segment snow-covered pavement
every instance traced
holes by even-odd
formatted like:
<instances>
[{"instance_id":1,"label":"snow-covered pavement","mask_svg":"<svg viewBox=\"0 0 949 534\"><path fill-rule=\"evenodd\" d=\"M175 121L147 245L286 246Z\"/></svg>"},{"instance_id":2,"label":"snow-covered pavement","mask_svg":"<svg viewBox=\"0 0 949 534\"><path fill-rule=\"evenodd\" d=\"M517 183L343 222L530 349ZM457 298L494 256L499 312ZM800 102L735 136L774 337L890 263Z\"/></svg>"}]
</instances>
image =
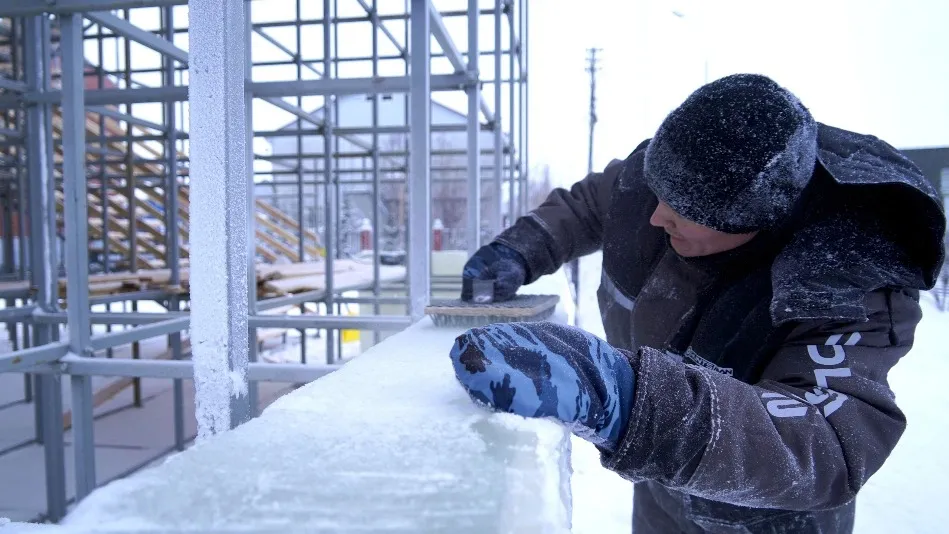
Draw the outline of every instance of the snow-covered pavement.
<instances>
[{"instance_id":1,"label":"snow-covered pavement","mask_svg":"<svg viewBox=\"0 0 949 534\"><path fill-rule=\"evenodd\" d=\"M929 534L949 531L949 507L945 504L949 459L945 451L949 438L948 394L945 385L949 372L949 314L938 311L931 296L924 294L921 302L924 317L917 330L915 347L890 373L890 383L908 420L908 428L892 455L881 469L866 485L857 499L857 522L855 531L859 534ZM600 467L596 449L575 438L573 457L574 532L604 534L629 533L632 507L632 486L616 475ZM595 294L601 271L601 255L598 253L581 259L581 300L578 312L580 326L599 336L604 336Z\"/></svg>"}]
</instances>

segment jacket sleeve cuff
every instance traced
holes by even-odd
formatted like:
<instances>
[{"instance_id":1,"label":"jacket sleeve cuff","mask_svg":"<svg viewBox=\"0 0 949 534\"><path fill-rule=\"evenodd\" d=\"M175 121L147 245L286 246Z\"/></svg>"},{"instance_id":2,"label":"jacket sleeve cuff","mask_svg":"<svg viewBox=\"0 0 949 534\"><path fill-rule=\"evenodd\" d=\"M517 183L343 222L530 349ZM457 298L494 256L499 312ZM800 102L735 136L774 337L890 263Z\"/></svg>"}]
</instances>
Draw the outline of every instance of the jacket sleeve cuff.
<instances>
[{"instance_id":1,"label":"jacket sleeve cuff","mask_svg":"<svg viewBox=\"0 0 949 534\"><path fill-rule=\"evenodd\" d=\"M640 440L636 439L640 432L640 425L644 418L643 413L646 402L645 395L654 369L650 354L644 354L640 352L625 352L636 377L636 386L634 390L632 407L627 427L622 434L614 452L598 446L601 454L601 463L604 467L617 473L625 479L637 482L645 479L635 475L637 468L641 462L636 460L639 455L636 445Z\"/></svg>"},{"instance_id":2,"label":"jacket sleeve cuff","mask_svg":"<svg viewBox=\"0 0 949 534\"><path fill-rule=\"evenodd\" d=\"M556 272L562 264L562 254L553 236L546 228L542 220L533 213L520 218L512 227L503 231L494 241L510 248L516 251L523 256L526 262L527 278L524 284L530 284L542 276Z\"/></svg>"},{"instance_id":3,"label":"jacket sleeve cuff","mask_svg":"<svg viewBox=\"0 0 949 534\"><path fill-rule=\"evenodd\" d=\"M695 465L703 456L712 434L707 378L700 372L690 372L686 366L658 351L644 347L637 353L627 353L636 378L634 401L627 428L621 437L614 452L601 449L601 463L606 468L633 482L652 480L671 487L683 487L688 483Z\"/></svg>"}]
</instances>

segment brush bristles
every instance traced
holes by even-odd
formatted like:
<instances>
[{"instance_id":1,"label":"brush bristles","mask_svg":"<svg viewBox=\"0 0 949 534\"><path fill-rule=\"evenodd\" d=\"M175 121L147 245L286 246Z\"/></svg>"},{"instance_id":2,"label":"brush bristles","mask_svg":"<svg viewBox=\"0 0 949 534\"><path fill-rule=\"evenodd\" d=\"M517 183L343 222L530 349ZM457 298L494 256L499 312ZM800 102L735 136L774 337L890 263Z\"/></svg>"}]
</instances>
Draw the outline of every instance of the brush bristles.
<instances>
[{"instance_id":1,"label":"brush bristles","mask_svg":"<svg viewBox=\"0 0 949 534\"><path fill-rule=\"evenodd\" d=\"M470 316L453 315L431 314L430 316L434 325L439 327L462 328L473 328L498 323L523 322L538 322L548 320L552 315L555 310L551 309L532 316L522 316L518 317L494 315Z\"/></svg>"}]
</instances>

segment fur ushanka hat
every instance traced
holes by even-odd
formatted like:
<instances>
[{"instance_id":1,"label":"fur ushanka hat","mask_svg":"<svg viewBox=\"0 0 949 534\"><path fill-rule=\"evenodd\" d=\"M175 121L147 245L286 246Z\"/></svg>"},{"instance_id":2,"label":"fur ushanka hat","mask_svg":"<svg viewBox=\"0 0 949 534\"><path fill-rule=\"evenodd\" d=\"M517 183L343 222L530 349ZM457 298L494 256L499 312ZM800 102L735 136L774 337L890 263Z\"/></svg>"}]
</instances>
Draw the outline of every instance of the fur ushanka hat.
<instances>
[{"instance_id":1,"label":"fur ushanka hat","mask_svg":"<svg viewBox=\"0 0 949 534\"><path fill-rule=\"evenodd\" d=\"M681 216L696 223L727 233L744 233L775 227L787 216L812 176L817 156L817 125L810 113L793 94L763 75L738 74L719 79L700 88L666 118L649 144L645 156L645 178L653 192Z\"/></svg>"}]
</instances>

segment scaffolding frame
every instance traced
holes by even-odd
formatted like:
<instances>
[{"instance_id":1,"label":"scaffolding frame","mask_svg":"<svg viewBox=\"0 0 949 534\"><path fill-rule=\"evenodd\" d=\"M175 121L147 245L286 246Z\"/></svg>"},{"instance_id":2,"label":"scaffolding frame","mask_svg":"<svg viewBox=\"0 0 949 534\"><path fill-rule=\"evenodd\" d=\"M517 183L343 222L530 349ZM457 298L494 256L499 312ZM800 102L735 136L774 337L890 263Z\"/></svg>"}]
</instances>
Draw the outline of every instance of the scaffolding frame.
<instances>
[{"instance_id":1,"label":"scaffolding frame","mask_svg":"<svg viewBox=\"0 0 949 534\"><path fill-rule=\"evenodd\" d=\"M324 0L322 18L304 18L301 0L295 0L295 15L288 20L252 22L253 1L244 4L246 146L245 185L252 200L257 175L288 176L299 189L297 252L304 259L307 243L302 198L322 188L324 205L325 289L257 301L253 246L232 256L248 261L246 336L232 331L231 340L247 340L247 361L238 362L250 383L243 407L234 407L231 428L257 414L254 385L259 381L307 382L340 368L337 330L352 329L379 332L401 330L422 317L433 280L430 272L432 183L467 182L467 249L472 254L481 244L482 215L492 235L502 229L505 209L502 192L506 186L508 222L528 211L527 1L468 0L466 9L438 12L435 0L407 0L399 13L380 13L377 0ZM62 389L63 376L71 382L77 502L96 489L91 376L172 379L174 384L175 450L185 449L182 380L194 378L195 363L187 358L180 333L189 328L188 295L180 292L183 229L179 225L181 192L188 189L192 133L186 127L189 54L174 42L194 29L174 22L188 0L60 0L54 3L25 0L0 0L0 20L8 30L0 39L10 50L10 70L0 75L0 223L4 226L0 281L29 281L29 288L0 289L0 320L8 325L13 352L0 354L0 372L24 373L27 401L35 401L36 439L44 445L48 520L58 521L67 511ZM338 257L340 190L356 183L371 185L373 227L380 228L381 184L405 183L413 209L408 212L408 269L405 296L385 296L380 270L380 231L372 232L373 275L369 297L342 297L334 281L333 262ZM256 363L255 330L271 328L326 331L327 363L306 363L304 336L302 364ZM140 256L161 249L170 277L167 289L91 296L87 286L91 265L104 274L140 269ZM295 135L299 153L278 158L295 160L295 168L257 172L253 162L277 158L253 154L253 140ZM467 99L465 125L432 125L429 105L435 92L463 92ZM255 131L251 122L251 100L262 100L294 117L295 130ZM150 191L164 200L160 235L147 242L138 226L139 194ZM366 127L338 127L340 96L367 95L371 101L371 124ZM372 56L343 56L339 41L340 26L360 23L371 26ZM404 126L380 126L380 100L383 94L405 94L408 102ZM115 251L109 236L115 195L127 198L124 251ZM172 360L139 360L139 342L156 337L167 338ZM430 135L443 131L466 132L466 150L433 150ZM323 28L323 57L306 58L301 34L306 26ZM322 302L326 316L270 316L265 311ZM287 59L254 61L251 52L254 34L286 54ZM255 68L293 66L296 79L258 82L253 75ZM467 20L467 50L460 52L445 23L456 16ZM90 215L101 221L101 261L90 264ZM369 179L351 180L337 162L352 158L366 162ZM373 315L343 317L338 306L350 303L372 304ZM402 150L382 150L380 134L409 134ZM369 62L371 76L340 77L340 66ZM494 24L494 47L485 51L479 36L485 18ZM303 153L303 136L322 136L323 154ZM322 119L305 109L306 97L324 96ZM157 301L169 311L161 314L138 313L138 302ZM434 155L465 156L466 165L432 165ZM157 27L137 27L132 20L147 10L159 19ZM102 358L116 347L132 345L132 359ZM160 55L160 66L138 67L143 50ZM339 16L339 3L358 4L365 15ZM381 75L381 64L402 61L403 75ZM381 315L380 305L406 305L407 315ZM295 30L295 46L273 36L286 27ZM466 171L466 178L433 178L435 171ZM486 78L479 67L485 57L494 61L493 78ZM448 60L452 72L433 73L433 61ZM246 229L253 243L254 204L250 201ZM232 7L243 0L192 0L192 5L213 2ZM106 69L106 43L116 51L115 65ZM487 189L494 193L488 211L482 214L481 201ZM305 180L302 161L314 162L313 179ZM66 280L65 311L57 282L63 272ZM142 116L142 107L161 106L160 116ZM481 132L492 132L494 145L482 148ZM404 24L405 34L397 37L386 23ZM357 146L361 152L341 151L340 139ZM487 103L485 86L493 86L494 109ZM383 39L399 53L379 53ZM508 87L508 109L501 105L504 86ZM95 333L92 325L106 325L106 333ZM491 155L494 164L485 166L481 155ZM56 215L59 191L63 214ZM430 50L432 37L442 51Z\"/></svg>"}]
</instances>

